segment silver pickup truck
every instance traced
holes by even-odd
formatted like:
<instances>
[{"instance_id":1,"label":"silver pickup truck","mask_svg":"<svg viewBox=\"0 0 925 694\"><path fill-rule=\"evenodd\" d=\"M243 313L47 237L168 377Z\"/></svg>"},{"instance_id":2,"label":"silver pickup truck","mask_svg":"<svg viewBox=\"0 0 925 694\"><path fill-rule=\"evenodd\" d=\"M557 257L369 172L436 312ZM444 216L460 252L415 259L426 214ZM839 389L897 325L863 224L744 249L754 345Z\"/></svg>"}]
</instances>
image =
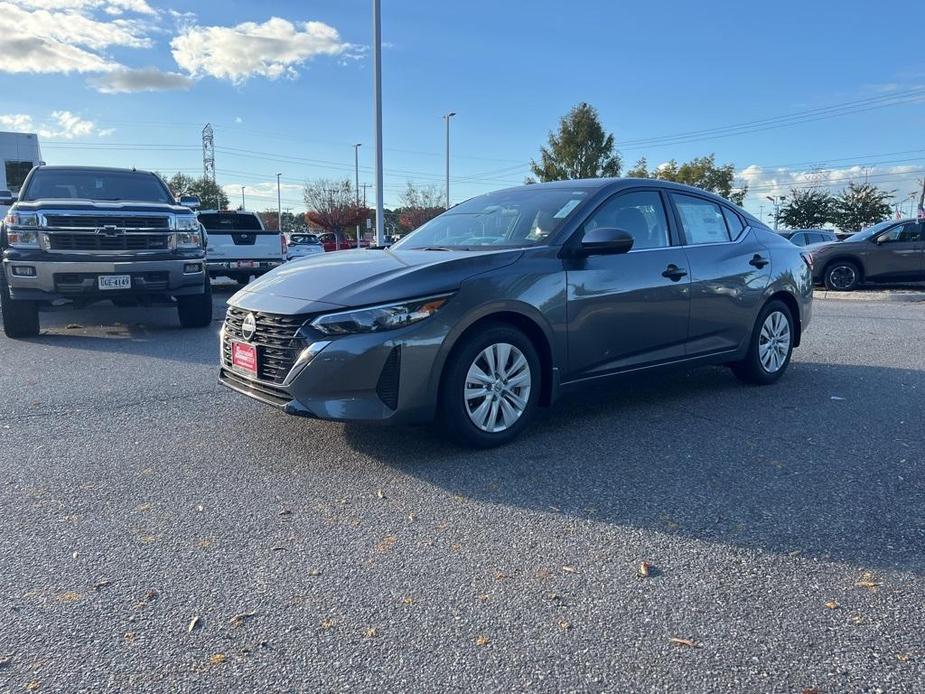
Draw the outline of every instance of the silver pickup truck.
<instances>
[{"instance_id":1,"label":"silver pickup truck","mask_svg":"<svg viewBox=\"0 0 925 694\"><path fill-rule=\"evenodd\" d=\"M205 267L205 238L192 207L199 206L196 198L177 201L165 183L154 173L131 169L42 165L30 171L17 198L0 199L0 204L12 204L0 226L0 252L3 266L0 275L0 305L5 335L16 338L35 336L40 332L39 309L68 303L77 307L104 300L123 306L169 302L175 304L182 327L207 327L212 319L211 285Z\"/></svg>"}]
</instances>

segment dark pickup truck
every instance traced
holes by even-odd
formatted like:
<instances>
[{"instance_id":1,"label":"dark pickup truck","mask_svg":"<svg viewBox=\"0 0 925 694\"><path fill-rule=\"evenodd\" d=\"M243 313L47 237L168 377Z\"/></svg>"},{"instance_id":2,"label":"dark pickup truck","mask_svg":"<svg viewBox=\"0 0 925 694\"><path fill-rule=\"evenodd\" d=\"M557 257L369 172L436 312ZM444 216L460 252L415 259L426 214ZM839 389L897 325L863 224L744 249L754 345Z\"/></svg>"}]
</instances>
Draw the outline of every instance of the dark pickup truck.
<instances>
[{"instance_id":1,"label":"dark pickup truck","mask_svg":"<svg viewBox=\"0 0 925 694\"><path fill-rule=\"evenodd\" d=\"M3 260L0 275L0 305L5 335L16 338L35 336L39 333L39 308L69 303L77 307L104 300L123 306L168 302L176 304L181 325L186 328L209 326L212 316L211 286L205 268L205 236L192 208L199 204L197 199L182 199L180 205L164 182L154 173L132 169L50 166L35 167L24 181L18 199L0 198L0 205L13 204L0 226L0 251Z\"/></svg>"}]
</instances>

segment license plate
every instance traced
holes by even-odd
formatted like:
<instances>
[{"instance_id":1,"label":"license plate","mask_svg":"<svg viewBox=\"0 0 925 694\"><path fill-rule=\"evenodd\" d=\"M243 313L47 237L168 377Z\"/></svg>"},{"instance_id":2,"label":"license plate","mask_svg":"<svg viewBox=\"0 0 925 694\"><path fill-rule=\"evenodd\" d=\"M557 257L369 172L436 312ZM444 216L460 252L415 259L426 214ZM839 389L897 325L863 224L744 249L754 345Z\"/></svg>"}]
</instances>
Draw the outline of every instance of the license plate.
<instances>
[{"instance_id":1,"label":"license plate","mask_svg":"<svg viewBox=\"0 0 925 694\"><path fill-rule=\"evenodd\" d=\"M98 278L98 288L101 290L112 290L131 289L131 275L100 275Z\"/></svg>"},{"instance_id":2,"label":"license plate","mask_svg":"<svg viewBox=\"0 0 925 694\"><path fill-rule=\"evenodd\" d=\"M258 267L258 263L254 261L238 261L237 266L239 268L254 268Z\"/></svg>"},{"instance_id":3,"label":"license plate","mask_svg":"<svg viewBox=\"0 0 925 694\"><path fill-rule=\"evenodd\" d=\"M256 347L249 344L238 342L232 342L231 349L232 365L249 372L256 376L257 374L257 356Z\"/></svg>"}]
</instances>

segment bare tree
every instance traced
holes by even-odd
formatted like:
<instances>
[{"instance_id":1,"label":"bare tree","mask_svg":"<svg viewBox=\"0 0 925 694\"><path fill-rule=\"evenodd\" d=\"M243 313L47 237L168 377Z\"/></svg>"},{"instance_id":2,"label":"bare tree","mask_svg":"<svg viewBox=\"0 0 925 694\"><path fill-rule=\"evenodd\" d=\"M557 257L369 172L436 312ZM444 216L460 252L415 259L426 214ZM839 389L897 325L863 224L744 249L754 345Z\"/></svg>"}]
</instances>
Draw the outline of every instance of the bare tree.
<instances>
[{"instance_id":1,"label":"bare tree","mask_svg":"<svg viewBox=\"0 0 925 694\"><path fill-rule=\"evenodd\" d=\"M367 210L356 203L356 197L351 181L347 179L340 180L316 179L305 184L303 194L308 211L307 220L335 234L336 243L338 248L345 242L344 230L359 223L366 215Z\"/></svg>"},{"instance_id":2,"label":"bare tree","mask_svg":"<svg viewBox=\"0 0 925 694\"><path fill-rule=\"evenodd\" d=\"M415 229L443 212L444 208L445 195L442 189L432 184L425 186L418 187L412 181L408 181L406 189L401 197L401 207L399 213L399 225L403 231L410 231Z\"/></svg>"}]
</instances>

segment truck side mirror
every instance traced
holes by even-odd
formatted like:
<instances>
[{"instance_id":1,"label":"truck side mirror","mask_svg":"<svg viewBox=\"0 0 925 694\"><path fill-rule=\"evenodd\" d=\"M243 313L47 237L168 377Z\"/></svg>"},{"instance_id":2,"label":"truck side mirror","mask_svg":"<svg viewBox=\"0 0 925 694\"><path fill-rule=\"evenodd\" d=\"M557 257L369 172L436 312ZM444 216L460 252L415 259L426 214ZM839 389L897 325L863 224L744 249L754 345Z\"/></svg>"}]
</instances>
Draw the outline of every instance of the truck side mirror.
<instances>
[{"instance_id":1,"label":"truck side mirror","mask_svg":"<svg viewBox=\"0 0 925 694\"><path fill-rule=\"evenodd\" d=\"M201 205L201 201L199 197L194 195L187 196L181 196L179 200L179 204L194 210L198 209Z\"/></svg>"},{"instance_id":2,"label":"truck side mirror","mask_svg":"<svg viewBox=\"0 0 925 694\"><path fill-rule=\"evenodd\" d=\"M14 196L10 190L0 190L0 205L11 205L15 203L17 198Z\"/></svg>"}]
</instances>

